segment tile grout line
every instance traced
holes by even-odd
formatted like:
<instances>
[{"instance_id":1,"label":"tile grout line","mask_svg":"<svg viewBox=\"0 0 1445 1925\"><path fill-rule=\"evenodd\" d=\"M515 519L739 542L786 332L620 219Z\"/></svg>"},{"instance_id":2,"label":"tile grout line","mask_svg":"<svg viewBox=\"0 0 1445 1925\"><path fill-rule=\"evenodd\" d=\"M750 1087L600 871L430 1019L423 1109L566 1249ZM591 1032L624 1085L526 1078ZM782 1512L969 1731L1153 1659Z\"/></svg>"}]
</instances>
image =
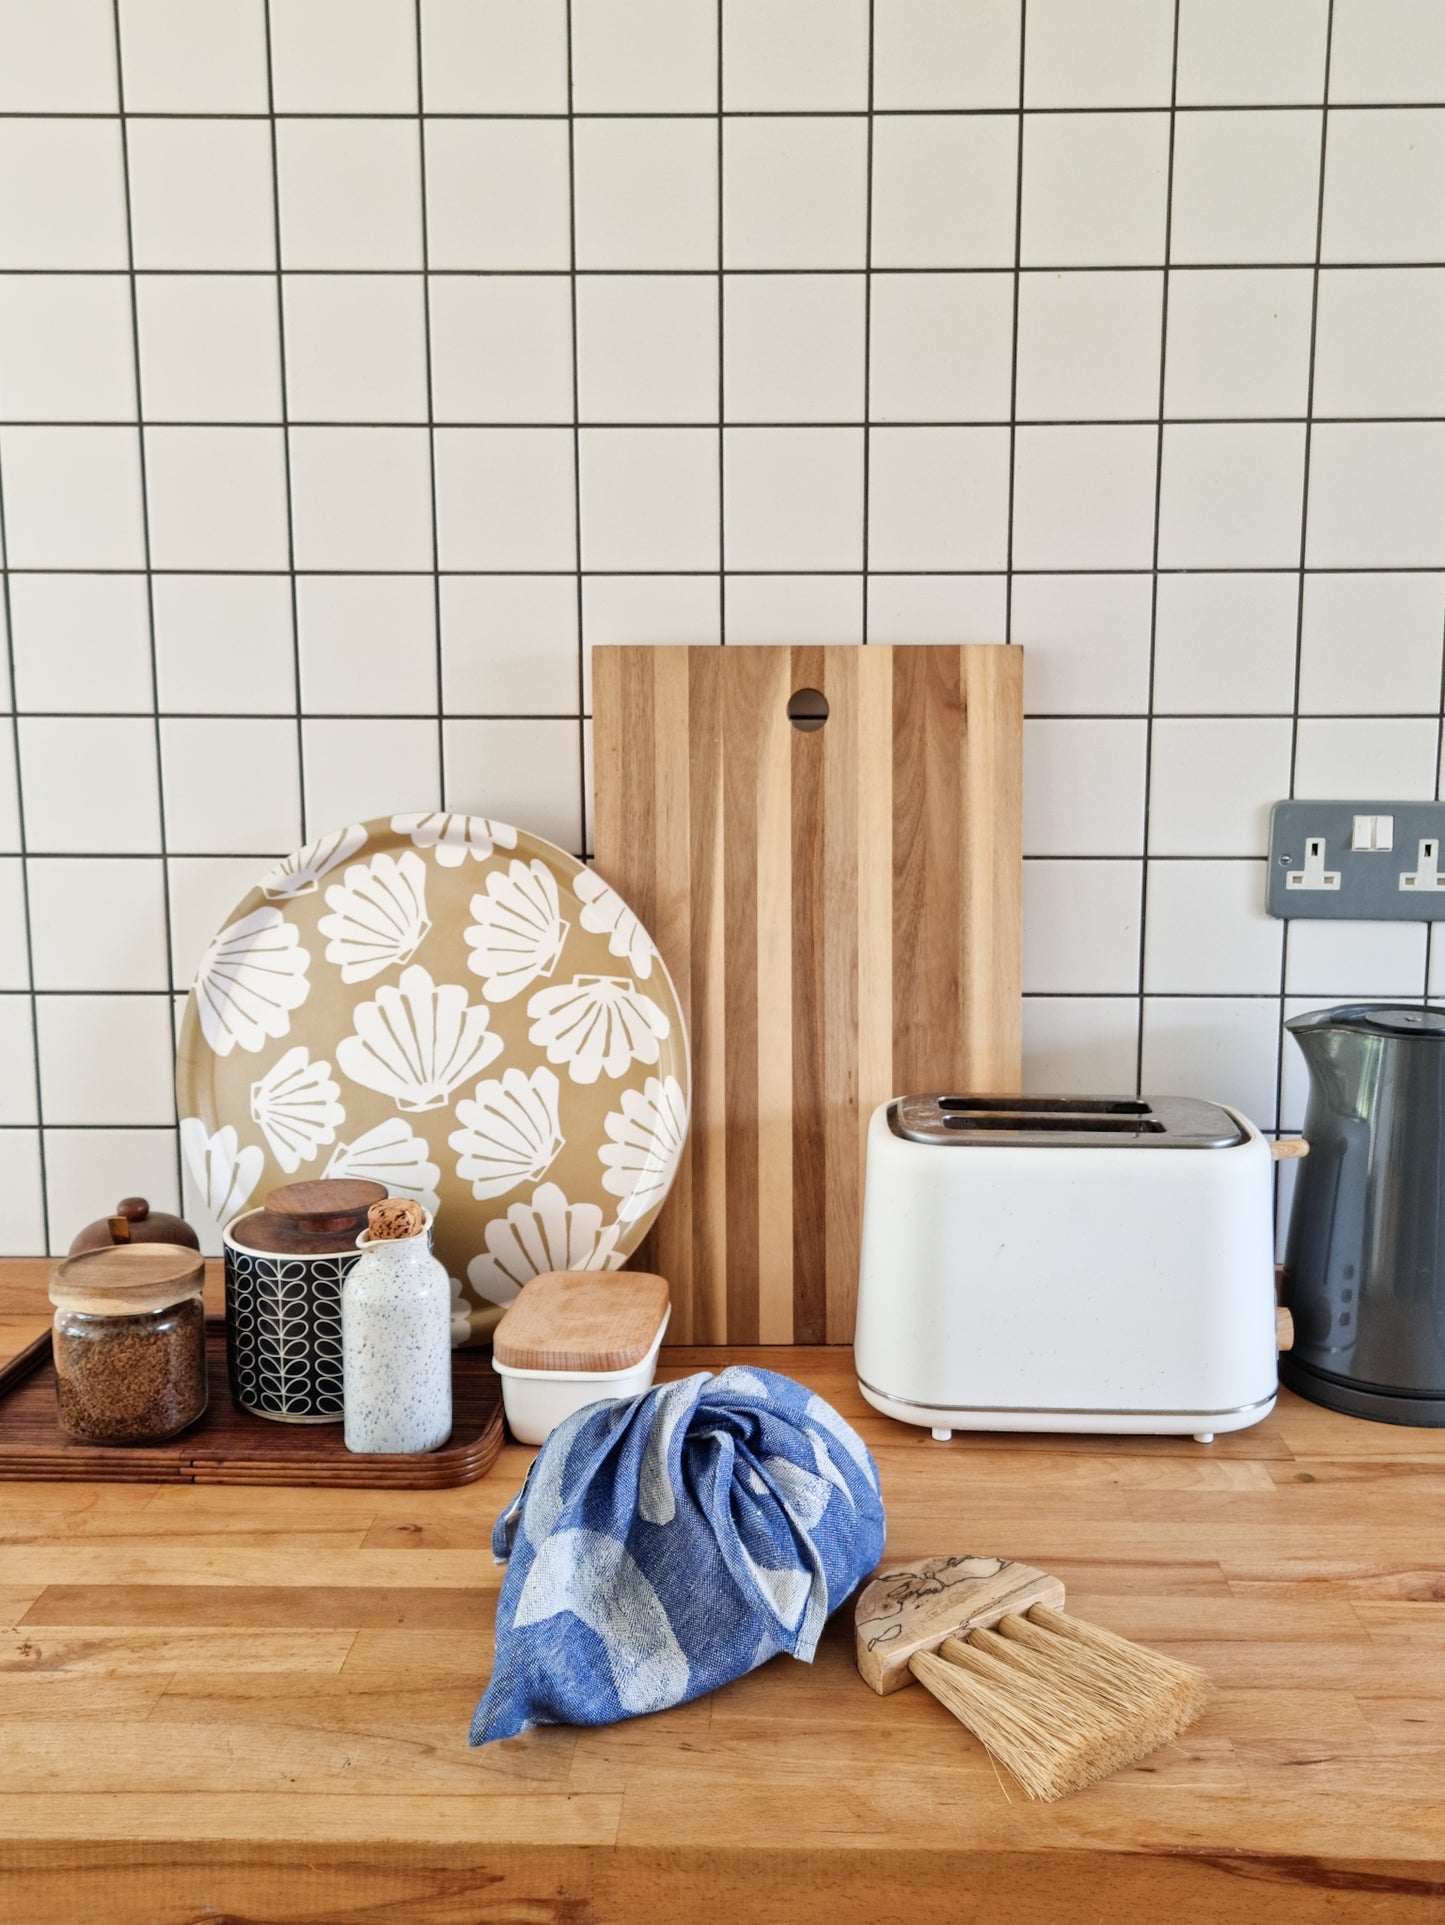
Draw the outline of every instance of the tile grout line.
<instances>
[{"instance_id":1,"label":"tile grout line","mask_svg":"<svg viewBox=\"0 0 1445 1925\"><path fill-rule=\"evenodd\" d=\"M574 569L558 573L575 573L575 601L578 713L577 717L578 791L580 855L590 847L587 781L586 733L587 645L585 619L582 516L580 366L578 311L576 124L573 19L574 0L565 0L568 188L568 209L571 363Z\"/></svg>"},{"instance_id":2,"label":"tile grout line","mask_svg":"<svg viewBox=\"0 0 1445 1925\"><path fill-rule=\"evenodd\" d=\"M1006 515L1004 642L1012 645L1015 566L1015 512L1017 455L1019 330L1022 281L1022 224L1026 118L1025 111L1026 83L1027 0L1020 0L1015 188L1014 253L1012 273L1010 375L1008 419L1008 475Z\"/></svg>"},{"instance_id":3,"label":"tile grout line","mask_svg":"<svg viewBox=\"0 0 1445 1925\"><path fill-rule=\"evenodd\" d=\"M870 640L871 608L870 575L871 550L872 404L872 316L874 228L875 91L876 0L868 0L867 25L867 121L865 165L865 244L863 290L863 396L862 447L861 613L860 642L866 646Z\"/></svg>"},{"instance_id":4,"label":"tile grout line","mask_svg":"<svg viewBox=\"0 0 1445 1925\"><path fill-rule=\"evenodd\" d=\"M414 0L418 159L419 173L422 317L429 467L434 637L434 669L436 692L437 809L445 811L448 789L446 758L446 709L444 695L444 666L433 366L425 124L422 0Z\"/></svg>"},{"instance_id":5,"label":"tile grout line","mask_svg":"<svg viewBox=\"0 0 1445 1925\"><path fill-rule=\"evenodd\" d=\"M718 501L717 585L719 646L727 645L728 597L726 562L726 433L728 422L726 380L727 300L726 290L725 211L724 24L725 0L717 0L715 11L716 57L716 185L715 208L717 276L717 346L718 366L717 479Z\"/></svg>"},{"instance_id":6,"label":"tile grout line","mask_svg":"<svg viewBox=\"0 0 1445 1925\"><path fill-rule=\"evenodd\" d=\"M1029 106L1028 113L1052 117L1162 116L1171 110L1171 102L1163 97L1154 102L1113 105L1083 103ZM1179 114L1306 114L1316 110L1316 101L1191 101L1176 104ZM306 110L294 108L275 112L276 120L305 122L406 121L417 116L401 109ZM584 121L713 120L715 109L581 109L574 118ZM1007 118L1017 111L1014 106L942 106L878 108L885 118ZM863 119L863 108L726 108L724 119ZM559 122L570 117L563 112L497 110L424 112L425 120L471 123L496 121ZM259 122L271 117L264 111L200 111L149 109L131 114L134 121ZM1439 113L1443 105L1439 99L1395 100L1360 100L1329 101L1332 111L1363 113ZM99 121L115 119L114 113L104 109L0 109L0 121Z\"/></svg>"}]
</instances>

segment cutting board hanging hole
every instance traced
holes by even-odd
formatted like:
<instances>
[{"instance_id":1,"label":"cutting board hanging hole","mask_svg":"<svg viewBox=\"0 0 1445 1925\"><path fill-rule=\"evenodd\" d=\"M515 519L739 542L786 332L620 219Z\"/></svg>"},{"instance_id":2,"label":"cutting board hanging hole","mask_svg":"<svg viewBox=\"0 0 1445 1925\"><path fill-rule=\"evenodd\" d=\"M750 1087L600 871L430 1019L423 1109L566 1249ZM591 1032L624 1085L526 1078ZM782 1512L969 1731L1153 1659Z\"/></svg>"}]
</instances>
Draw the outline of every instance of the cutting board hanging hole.
<instances>
[{"instance_id":1,"label":"cutting board hanging hole","mask_svg":"<svg viewBox=\"0 0 1445 1925\"><path fill-rule=\"evenodd\" d=\"M798 689L789 699L786 711L792 726L801 732L815 732L823 727L829 717L829 705L826 697L820 690L813 688Z\"/></svg>"}]
</instances>

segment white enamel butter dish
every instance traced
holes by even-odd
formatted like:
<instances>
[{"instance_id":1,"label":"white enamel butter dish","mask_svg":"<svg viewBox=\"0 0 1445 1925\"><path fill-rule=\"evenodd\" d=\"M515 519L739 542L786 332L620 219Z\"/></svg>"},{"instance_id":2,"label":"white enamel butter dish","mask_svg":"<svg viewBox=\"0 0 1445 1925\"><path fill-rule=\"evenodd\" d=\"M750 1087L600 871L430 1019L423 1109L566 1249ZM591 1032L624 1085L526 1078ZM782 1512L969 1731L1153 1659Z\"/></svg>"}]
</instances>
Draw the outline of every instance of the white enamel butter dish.
<instances>
[{"instance_id":1,"label":"white enamel butter dish","mask_svg":"<svg viewBox=\"0 0 1445 1925\"><path fill-rule=\"evenodd\" d=\"M494 1333L493 1366L502 1381L504 1407L509 1428L520 1443L541 1444L558 1424L581 1408L598 1401L638 1395L652 1385L660 1346L670 1317L668 1285L651 1273L578 1271L548 1272L528 1282L501 1318Z\"/></svg>"}]
</instances>

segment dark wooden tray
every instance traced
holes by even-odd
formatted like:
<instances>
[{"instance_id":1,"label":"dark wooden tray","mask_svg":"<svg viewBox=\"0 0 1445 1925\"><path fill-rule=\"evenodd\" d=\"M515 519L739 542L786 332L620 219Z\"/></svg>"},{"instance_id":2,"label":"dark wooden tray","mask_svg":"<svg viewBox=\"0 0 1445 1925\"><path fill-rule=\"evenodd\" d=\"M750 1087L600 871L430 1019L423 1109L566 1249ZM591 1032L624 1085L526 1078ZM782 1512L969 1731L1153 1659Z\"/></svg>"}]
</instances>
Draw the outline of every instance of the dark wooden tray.
<instances>
[{"instance_id":1,"label":"dark wooden tray","mask_svg":"<svg viewBox=\"0 0 1445 1925\"><path fill-rule=\"evenodd\" d=\"M491 1368L491 1349L469 1348L453 1351L453 1432L442 1449L423 1455L360 1455L346 1451L341 1422L316 1425L279 1423L250 1415L233 1405L227 1378L223 1320L207 1319L209 1409L189 1430L161 1445L108 1447L67 1438L58 1425L50 1332L46 1332L0 1370L0 1481L181 1482L203 1484L292 1485L363 1488L443 1488L465 1484L484 1476L498 1457L504 1434L500 1380Z\"/></svg>"}]
</instances>

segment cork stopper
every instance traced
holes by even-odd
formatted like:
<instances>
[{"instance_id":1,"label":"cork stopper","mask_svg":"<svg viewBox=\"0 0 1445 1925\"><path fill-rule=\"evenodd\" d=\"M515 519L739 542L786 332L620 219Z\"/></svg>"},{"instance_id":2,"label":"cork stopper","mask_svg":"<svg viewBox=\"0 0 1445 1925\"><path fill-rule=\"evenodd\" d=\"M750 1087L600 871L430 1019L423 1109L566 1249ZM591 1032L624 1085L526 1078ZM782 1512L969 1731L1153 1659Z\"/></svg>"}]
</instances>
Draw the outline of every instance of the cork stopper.
<instances>
[{"instance_id":1,"label":"cork stopper","mask_svg":"<svg viewBox=\"0 0 1445 1925\"><path fill-rule=\"evenodd\" d=\"M398 1240L412 1237L421 1233L425 1223L425 1213L420 1203L410 1199L389 1198L371 1205L368 1211L368 1237L370 1241Z\"/></svg>"}]
</instances>

